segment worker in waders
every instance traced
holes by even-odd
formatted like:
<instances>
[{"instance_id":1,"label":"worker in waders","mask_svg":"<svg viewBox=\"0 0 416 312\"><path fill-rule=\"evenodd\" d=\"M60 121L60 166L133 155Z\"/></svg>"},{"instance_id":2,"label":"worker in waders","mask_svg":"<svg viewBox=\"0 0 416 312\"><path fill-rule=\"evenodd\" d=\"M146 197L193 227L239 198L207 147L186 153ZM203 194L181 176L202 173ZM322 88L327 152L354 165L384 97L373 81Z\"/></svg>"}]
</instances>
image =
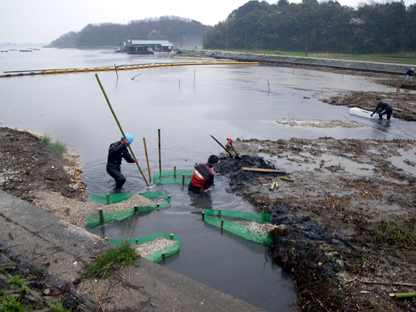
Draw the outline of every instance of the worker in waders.
<instances>
[{"instance_id":1,"label":"worker in waders","mask_svg":"<svg viewBox=\"0 0 416 312\"><path fill-rule=\"evenodd\" d=\"M215 155L211 155L208 159L207 163L201 163L195 166L193 174L191 181L188 186L188 191L199 193L203 193L207 191L214 183L214 177L215 175L212 169L218 162L218 157Z\"/></svg>"},{"instance_id":2,"label":"worker in waders","mask_svg":"<svg viewBox=\"0 0 416 312\"><path fill-rule=\"evenodd\" d=\"M132 157L127 148L133 141L133 137L129 134L125 134L125 137L122 137L120 141L112 143L109 148L108 157L106 168L107 172L115 181L115 189L121 189L125 182L126 182L126 178L124 176L121 172L121 163L123 158L129 163L137 163L138 161L137 159Z\"/></svg>"},{"instance_id":3,"label":"worker in waders","mask_svg":"<svg viewBox=\"0 0 416 312\"><path fill-rule=\"evenodd\" d=\"M386 114L387 118L387 120L389 120L391 119L392 111L393 111L391 105L385 102L384 102L379 98L376 99L377 104L376 108L370 116L372 117L374 114L378 113L379 117L379 119L383 119L382 115Z\"/></svg>"}]
</instances>

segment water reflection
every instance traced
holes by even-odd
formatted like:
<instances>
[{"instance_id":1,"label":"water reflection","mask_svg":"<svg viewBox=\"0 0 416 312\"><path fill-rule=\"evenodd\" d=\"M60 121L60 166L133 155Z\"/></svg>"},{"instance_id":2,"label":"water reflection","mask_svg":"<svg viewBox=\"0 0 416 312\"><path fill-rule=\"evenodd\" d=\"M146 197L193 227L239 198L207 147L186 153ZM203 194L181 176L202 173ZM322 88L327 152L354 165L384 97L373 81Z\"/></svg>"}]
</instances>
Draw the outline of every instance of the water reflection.
<instances>
[{"instance_id":1,"label":"water reflection","mask_svg":"<svg viewBox=\"0 0 416 312\"><path fill-rule=\"evenodd\" d=\"M383 132L389 132L389 129L391 125L391 120L383 119L374 119L374 122L377 129Z\"/></svg>"},{"instance_id":2,"label":"water reflection","mask_svg":"<svg viewBox=\"0 0 416 312\"><path fill-rule=\"evenodd\" d=\"M211 196L211 192L207 192L202 194L198 194L190 192L189 191L190 201L190 205L195 208L201 210L213 209L213 202Z\"/></svg>"}]
</instances>

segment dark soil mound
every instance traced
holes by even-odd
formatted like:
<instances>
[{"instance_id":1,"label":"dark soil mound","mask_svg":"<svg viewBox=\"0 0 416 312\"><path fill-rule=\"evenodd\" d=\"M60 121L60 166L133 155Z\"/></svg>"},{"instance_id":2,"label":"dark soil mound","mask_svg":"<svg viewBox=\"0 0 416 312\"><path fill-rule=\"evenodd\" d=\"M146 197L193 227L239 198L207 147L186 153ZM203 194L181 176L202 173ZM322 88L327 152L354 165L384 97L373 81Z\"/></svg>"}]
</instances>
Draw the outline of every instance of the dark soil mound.
<instances>
[{"instance_id":1,"label":"dark soil mound","mask_svg":"<svg viewBox=\"0 0 416 312\"><path fill-rule=\"evenodd\" d=\"M0 187L5 191L22 199L31 200L30 192L34 190L46 190L59 193L66 197L80 199L84 196L84 188L70 187L75 185L74 179L67 170L65 166L72 166L71 161L58 155L42 142L40 138L28 132L23 132L7 128L1 128L0 135L0 169L2 173L0 183Z\"/></svg>"}]
</instances>

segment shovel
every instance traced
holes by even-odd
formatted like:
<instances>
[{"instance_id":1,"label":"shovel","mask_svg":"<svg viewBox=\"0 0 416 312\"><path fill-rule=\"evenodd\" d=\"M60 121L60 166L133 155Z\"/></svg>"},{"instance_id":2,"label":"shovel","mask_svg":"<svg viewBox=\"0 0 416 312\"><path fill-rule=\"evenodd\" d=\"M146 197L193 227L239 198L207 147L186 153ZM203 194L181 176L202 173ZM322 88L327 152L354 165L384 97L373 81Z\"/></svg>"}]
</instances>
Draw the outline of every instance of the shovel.
<instances>
[{"instance_id":1,"label":"shovel","mask_svg":"<svg viewBox=\"0 0 416 312\"><path fill-rule=\"evenodd\" d=\"M233 158L232 154L218 141L215 137L211 135L211 136L224 150L229 154L230 158Z\"/></svg>"},{"instance_id":2,"label":"shovel","mask_svg":"<svg viewBox=\"0 0 416 312\"><path fill-rule=\"evenodd\" d=\"M236 159L240 159L240 157L234 147L232 143L232 142L231 138L227 138L227 140L230 145L236 156L235 157Z\"/></svg>"}]
</instances>

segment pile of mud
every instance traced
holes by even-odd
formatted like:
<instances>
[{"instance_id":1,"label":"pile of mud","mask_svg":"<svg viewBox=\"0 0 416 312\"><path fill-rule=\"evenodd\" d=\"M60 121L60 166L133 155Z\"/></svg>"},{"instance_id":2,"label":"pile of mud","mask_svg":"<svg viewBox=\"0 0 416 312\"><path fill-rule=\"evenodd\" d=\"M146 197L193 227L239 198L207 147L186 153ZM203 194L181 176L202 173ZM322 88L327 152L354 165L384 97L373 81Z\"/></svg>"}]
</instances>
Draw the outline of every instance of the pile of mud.
<instances>
[{"instance_id":1,"label":"pile of mud","mask_svg":"<svg viewBox=\"0 0 416 312\"><path fill-rule=\"evenodd\" d=\"M224 154L220 155L220 161L214 168L215 173L229 177L229 190L249 201L258 212L266 211L271 214L273 224L284 225L285 229L274 241L272 260L290 273L294 281L298 294L298 310L303 311L360 311L365 310L384 311L391 310L416 311L416 299L396 300L389 297L389 292L410 292L415 290L410 285L416 285L416 251L413 240L400 244L394 239L383 240L379 235L387 235L388 228L403 233L416 227L416 203L414 195L416 190L416 141L337 140L332 138L321 138L316 140L296 139L285 141L235 140L234 145L241 158L233 159ZM282 174L246 171L241 167L280 169L294 182L281 181ZM269 185L278 181L279 188L271 191Z\"/></svg>"}]
</instances>

